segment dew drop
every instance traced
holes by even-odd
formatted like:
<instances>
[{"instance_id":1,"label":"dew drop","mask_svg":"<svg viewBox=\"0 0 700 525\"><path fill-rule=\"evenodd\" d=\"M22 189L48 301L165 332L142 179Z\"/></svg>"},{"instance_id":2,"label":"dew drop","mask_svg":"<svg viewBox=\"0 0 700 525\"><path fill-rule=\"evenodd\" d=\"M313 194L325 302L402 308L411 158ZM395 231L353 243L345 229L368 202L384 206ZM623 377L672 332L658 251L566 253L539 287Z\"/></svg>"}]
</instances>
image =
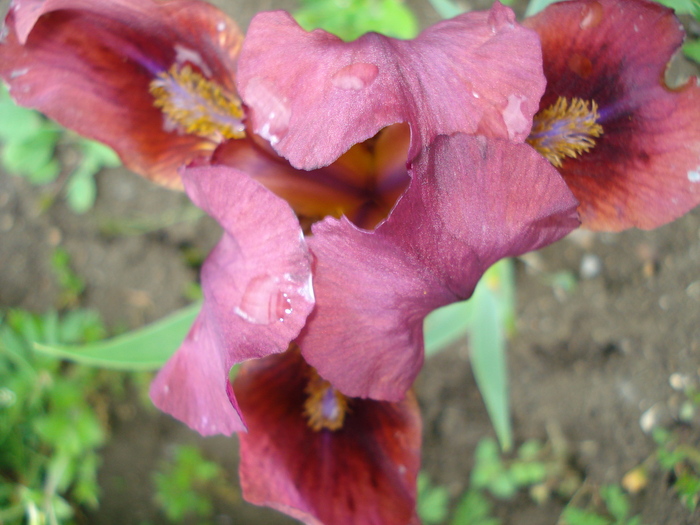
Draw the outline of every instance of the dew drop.
<instances>
[{"instance_id":1,"label":"dew drop","mask_svg":"<svg viewBox=\"0 0 700 525\"><path fill-rule=\"evenodd\" d=\"M351 90L360 90L367 87L374 82L378 74L379 70L377 66L373 64L358 62L346 66L339 70L333 75L332 80L333 85L342 89Z\"/></svg>"},{"instance_id":2,"label":"dew drop","mask_svg":"<svg viewBox=\"0 0 700 525\"><path fill-rule=\"evenodd\" d=\"M591 2L582 9L582 18L580 24L580 29L588 29L596 27L602 20L604 12L602 5L597 1L595 2Z\"/></svg>"},{"instance_id":3,"label":"dew drop","mask_svg":"<svg viewBox=\"0 0 700 525\"><path fill-rule=\"evenodd\" d=\"M509 95L508 100L508 104L502 113L504 122L506 126L510 140L514 139L527 130L530 123L523 113L521 106L526 99L526 98L516 95Z\"/></svg>"},{"instance_id":4,"label":"dew drop","mask_svg":"<svg viewBox=\"0 0 700 525\"><path fill-rule=\"evenodd\" d=\"M10 79L14 79L25 75L29 72L29 68L25 68L21 69L13 70L10 74Z\"/></svg>"},{"instance_id":5,"label":"dew drop","mask_svg":"<svg viewBox=\"0 0 700 525\"><path fill-rule=\"evenodd\" d=\"M275 321L282 322L293 313L293 298L295 294L292 283L266 274L255 277L249 282L241 298L240 305L234 308L234 312L240 317L253 324L269 324Z\"/></svg>"},{"instance_id":6,"label":"dew drop","mask_svg":"<svg viewBox=\"0 0 700 525\"><path fill-rule=\"evenodd\" d=\"M277 144L286 134L288 130L292 112L287 98L279 95L274 87L267 81L260 77L253 77L245 87L244 102L255 111L257 124L256 132L273 145Z\"/></svg>"},{"instance_id":7,"label":"dew drop","mask_svg":"<svg viewBox=\"0 0 700 525\"><path fill-rule=\"evenodd\" d=\"M688 172L687 176L689 181L693 183L697 183L700 182L700 165L696 170L692 170Z\"/></svg>"}]
</instances>

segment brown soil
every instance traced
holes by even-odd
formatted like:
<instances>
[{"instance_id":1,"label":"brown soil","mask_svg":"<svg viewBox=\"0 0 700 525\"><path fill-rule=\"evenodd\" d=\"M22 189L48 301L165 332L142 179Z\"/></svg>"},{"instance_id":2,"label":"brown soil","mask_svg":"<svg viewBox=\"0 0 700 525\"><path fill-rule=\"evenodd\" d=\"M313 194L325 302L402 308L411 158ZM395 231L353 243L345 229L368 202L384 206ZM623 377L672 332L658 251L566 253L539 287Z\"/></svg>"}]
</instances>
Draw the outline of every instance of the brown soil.
<instances>
[{"instance_id":1,"label":"brown soil","mask_svg":"<svg viewBox=\"0 0 700 525\"><path fill-rule=\"evenodd\" d=\"M630 232L614 235L579 232L558 244L517 262L518 304L518 332L508 347L515 439L555 440L568 446L570 468L592 486L620 482L625 473L651 456L656 446L640 425L640 416L653 407L659 424L678 429L689 444L700 447L700 420L681 427L674 421L681 396L668 382L674 372L700 382L700 209L683 218L654 232ZM48 259L55 246L62 246L71 254L73 269L88 283L80 304L98 309L110 327L133 328L155 320L186 304L185 286L196 279L196 271L187 264L182 251L195 249L204 255L218 239L219 229L208 217L176 222L193 211L183 195L158 188L119 168L100 174L97 206L84 216L76 216L59 201L40 212L41 197L58 188L35 189L18 178L0 173L0 308L18 307L40 312L57 305L59 293ZM236 439L203 439L168 417L134 403L114 408L111 442L104 448L100 480L102 491L100 512L85 517L85 523L106 524L167 523L154 504L151 473L177 443L199 443L207 457L221 461L235 483ZM472 376L466 343L429 359L416 385L424 414L424 469L455 498L467 488L476 443L493 432ZM690 514L672 493L668 474L652 468L649 485L631 500L646 525L688 525L700 523L700 513ZM538 506L524 494L512 501L499 503L495 512L509 525L555 525L564 505L556 496ZM218 503L216 524L292 523L276 513L244 504L237 493ZM551 276L566 270L578 278L575 289L566 293L548 283ZM240 11L223 1L217 2L244 26L251 17L251 9ZM141 234L114 233L115 225L123 228L127 222L155 229ZM423 6L426 24L437 18ZM272 2L261 2L257 9L272 8Z\"/></svg>"}]
</instances>

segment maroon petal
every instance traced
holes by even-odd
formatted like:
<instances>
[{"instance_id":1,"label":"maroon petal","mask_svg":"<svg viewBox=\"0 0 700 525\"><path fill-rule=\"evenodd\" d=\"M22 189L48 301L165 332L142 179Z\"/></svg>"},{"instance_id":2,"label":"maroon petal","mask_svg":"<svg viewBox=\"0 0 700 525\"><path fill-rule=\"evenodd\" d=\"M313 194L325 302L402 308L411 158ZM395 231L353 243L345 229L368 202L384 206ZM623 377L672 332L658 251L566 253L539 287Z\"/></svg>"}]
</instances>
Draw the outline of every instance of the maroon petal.
<instances>
[{"instance_id":1,"label":"maroon petal","mask_svg":"<svg viewBox=\"0 0 700 525\"><path fill-rule=\"evenodd\" d=\"M298 343L305 358L325 378L346 395L393 401L400 400L413 381L423 361L423 319L432 309L469 297L482 273L500 258L518 255L556 241L578 226L575 209L577 203L554 168L527 145L464 135L440 136L414 163L412 183L387 220L372 232L357 229L347 220L327 219L315 225L309 243L316 260L314 279L316 306Z\"/></svg>"},{"instance_id":2,"label":"maroon petal","mask_svg":"<svg viewBox=\"0 0 700 525\"><path fill-rule=\"evenodd\" d=\"M597 230L617 231L633 227L651 229L671 221L700 203L700 90L695 77L677 89L668 88L663 79L669 59L681 46L684 36L682 28L672 11L658 4L641 0L576 0L552 5L524 23L538 32L542 41L547 89L540 108L550 107L559 97L576 98L597 102L603 133L592 150L574 159L567 159L560 170L572 191L581 202L579 209L584 226Z\"/></svg>"},{"instance_id":3,"label":"maroon petal","mask_svg":"<svg viewBox=\"0 0 700 525\"><path fill-rule=\"evenodd\" d=\"M6 19L5 37L0 46L0 77L9 84L12 96L19 104L38 109L63 125L93 139L106 143L117 151L127 167L156 181L172 187L182 187L176 169L215 146L203 138L167 131L163 114L156 108L148 87L155 76L173 66L189 64L222 87L236 93L232 74L243 37L234 23L212 5L195 0L173 0L166 2L150 0L118 0L102 1L74 0L15 0Z\"/></svg>"},{"instance_id":4,"label":"maroon petal","mask_svg":"<svg viewBox=\"0 0 700 525\"><path fill-rule=\"evenodd\" d=\"M305 33L288 14L282 11L258 14L251 23L242 51L238 72L239 91L251 111L254 131L269 140L275 149L296 167L310 169L329 164L352 146L375 135L382 127L405 121L411 126L412 140L409 158L413 157L437 135L458 132L476 133L520 141L526 139L545 84L541 71L541 54L536 35L518 25L511 10L496 2L490 11L468 13L437 24L412 41L397 40L374 33L367 34L352 42L345 42L321 29Z\"/></svg>"},{"instance_id":5,"label":"maroon petal","mask_svg":"<svg viewBox=\"0 0 700 525\"><path fill-rule=\"evenodd\" d=\"M254 504L269 506L286 513L308 524L362 525L406 525L415 519L415 484L420 461L421 424L418 406L412 393L399 403L390 403L367 400L349 400L349 411L341 429L312 431L303 413L310 369L297 352L289 353L245 364L234 382L234 388L248 425L248 433L240 435L240 477L245 499Z\"/></svg>"},{"instance_id":6,"label":"maroon petal","mask_svg":"<svg viewBox=\"0 0 700 525\"><path fill-rule=\"evenodd\" d=\"M206 260L202 270L203 306L198 320L184 344L158 375L151 388L151 397L157 406L205 435L216 433L230 434L241 429L240 419L231 411L228 375L231 366L242 361L285 351L302 328L314 304L309 253L296 217L286 203L244 174L227 167L202 167L185 169L182 175L186 190L194 202L217 220L225 229L222 239Z\"/></svg>"}]
</instances>

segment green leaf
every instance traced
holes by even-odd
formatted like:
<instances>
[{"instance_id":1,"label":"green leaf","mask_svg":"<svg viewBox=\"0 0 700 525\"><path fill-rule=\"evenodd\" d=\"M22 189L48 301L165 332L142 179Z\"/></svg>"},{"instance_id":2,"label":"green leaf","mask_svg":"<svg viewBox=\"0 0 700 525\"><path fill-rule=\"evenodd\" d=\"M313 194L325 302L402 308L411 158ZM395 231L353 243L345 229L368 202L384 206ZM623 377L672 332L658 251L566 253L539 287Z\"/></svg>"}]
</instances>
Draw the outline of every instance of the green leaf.
<instances>
[{"instance_id":1,"label":"green leaf","mask_svg":"<svg viewBox=\"0 0 700 525\"><path fill-rule=\"evenodd\" d=\"M451 0L430 0L431 4L435 10L443 19L447 19L452 18L466 11L466 9L458 5Z\"/></svg>"},{"instance_id":2,"label":"green leaf","mask_svg":"<svg viewBox=\"0 0 700 525\"><path fill-rule=\"evenodd\" d=\"M600 488L600 495L605 502L607 508L610 513L616 520L621 521L626 518L630 510L628 498L619 485L608 485Z\"/></svg>"},{"instance_id":3,"label":"green leaf","mask_svg":"<svg viewBox=\"0 0 700 525\"><path fill-rule=\"evenodd\" d=\"M438 309L432 312L425 318L424 323L425 354L427 358L445 349L459 341L464 340L469 332L471 325L470 321L473 310L474 312L473 302L471 300L454 303Z\"/></svg>"},{"instance_id":4,"label":"green leaf","mask_svg":"<svg viewBox=\"0 0 700 525\"><path fill-rule=\"evenodd\" d=\"M13 141L4 145L2 152L2 159L5 169L11 173L28 177L33 183L40 184L53 181L58 175L60 171L60 165L53 159L54 151L59 135L58 130L50 129L40 129L30 136L21 141Z\"/></svg>"},{"instance_id":5,"label":"green leaf","mask_svg":"<svg viewBox=\"0 0 700 525\"><path fill-rule=\"evenodd\" d=\"M563 522L567 525L612 525L612 522L608 519L592 512L574 507L569 507L565 508L562 514Z\"/></svg>"},{"instance_id":6,"label":"green leaf","mask_svg":"<svg viewBox=\"0 0 700 525\"><path fill-rule=\"evenodd\" d=\"M320 28L332 33L347 41L353 40L368 32L377 32L391 37L407 39L415 37L418 32L418 23L412 11L400 0L307 0L302 2L302 8L294 13L296 20L304 29L309 30Z\"/></svg>"},{"instance_id":7,"label":"green leaf","mask_svg":"<svg viewBox=\"0 0 700 525\"><path fill-rule=\"evenodd\" d=\"M451 525L499 525L500 520L489 515L492 509L492 505L485 495L479 491L471 489L464 494L457 507L451 523Z\"/></svg>"},{"instance_id":8,"label":"green leaf","mask_svg":"<svg viewBox=\"0 0 700 525\"><path fill-rule=\"evenodd\" d=\"M428 524L438 524L443 522L447 518L449 502L449 495L446 489L440 486L432 486L428 477L424 472L420 472L418 477L417 488L418 493L417 502L417 511L423 523Z\"/></svg>"},{"instance_id":9,"label":"green leaf","mask_svg":"<svg viewBox=\"0 0 700 525\"><path fill-rule=\"evenodd\" d=\"M201 303L196 303L174 313L167 317L145 327L105 341L78 346L49 345L36 343L34 347L38 351L48 355L88 365L121 370L154 370L160 368L178 348L189 330L201 307Z\"/></svg>"},{"instance_id":10,"label":"green leaf","mask_svg":"<svg viewBox=\"0 0 700 525\"><path fill-rule=\"evenodd\" d=\"M473 299L480 306L474 311L473 326L469 339L471 363L476 381L502 448L505 451L512 450L513 440L510 416L509 390L506 361L506 344L503 315L495 292L482 280L477 287Z\"/></svg>"},{"instance_id":11,"label":"green leaf","mask_svg":"<svg viewBox=\"0 0 700 525\"><path fill-rule=\"evenodd\" d=\"M66 189L66 195L67 203L74 212L80 214L87 212L93 207L96 197L97 189L93 174L82 175L77 172L69 179Z\"/></svg>"},{"instance_id":12,"label":"green leaf","mask_svg":"<svg viewBox=\"0 0 700 525\"><path fill-rule=\"evenodd\" d=\"M532 16L536 14L544 9L548 6L562 0L531 0L526 10L525 15L527 17Z\"/></svg>"},{"instance_id":13,"label":"green leaf","mask_svg":"<svg viewBox=\"0 0 700 525\"><path fill-rule=\"evenodd\" d=\"M0 84L0 141L5 143L16 142L22 142L35 134L46 123L41 115L35 111L18 106L13 102L4 85Z\"/></svg>"},{"instance_id":14,"label":"green leaf","mask_svg":"<svg viewBox=\"0 0 700 525\"><path fill-rule=\"evenodd\" d=\"M694 40L690 40L683 45L683 51L687 57L696 62L700 63L700 39L696 39Z\"/></svg>"},{"instance_id":15,"label":"green leaf","mask_svg":"<svg viewBox=\"0 0 700 525\"><path fill-rule=\"evenodd\" d=\"M657 2L670 8L675 10L676 14L688 14L695 15L700 14L700 3L696 0L656 0Z\"/></svg>"}]
</instances>

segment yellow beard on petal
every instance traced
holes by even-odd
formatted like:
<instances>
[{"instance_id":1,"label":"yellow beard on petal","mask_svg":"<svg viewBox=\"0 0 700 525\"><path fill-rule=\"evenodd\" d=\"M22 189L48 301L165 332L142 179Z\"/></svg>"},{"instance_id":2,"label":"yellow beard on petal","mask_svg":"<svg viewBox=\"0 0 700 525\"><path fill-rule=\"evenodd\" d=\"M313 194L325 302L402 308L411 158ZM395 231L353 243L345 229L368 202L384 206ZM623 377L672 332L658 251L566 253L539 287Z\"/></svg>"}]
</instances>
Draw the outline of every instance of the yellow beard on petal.
<instances>
[{"instance_id":1,"label":"yellow beard on petal","mask_svg":"<svg viewBox=\"0 0 700 525\"><path fill-rule=\"evenodd\" d=\"M591 150L596 144L595 139L600 137L603 133L603 127L598 123L599 117L596 102L574 98L570 100L560 96L554 104L536 114L534 118L533 127L527 141L533 147L556 167L561 167L565 158L574 158Z\"/></svg>"},{"instance_id":2,"label":"yellow beard on petal","mask_svg":"<svg viewBox=\"0 0 700 525\"><path fill-rule=\"evenodd\" d=\"M149 90L154 98L154 105L162 111L166 118L167 131L177 130L182 133L194 135L218 143L228 139L236 139L245 137L245 127L242 121L244 116L240 100L233 94L226 91L218 85L195 71L188 65L181 68L174 64L167 72L162 72L150 83Z\"/></svg>"},{"instance_id":3,"label":"yellow beard on petal","mask_svg":"<svg viewBox=\"0 0 700 525\"><path fill-rule=\"evenodd\" d=\"M333 387L329 382L321 378L316 371L312 369L310 379L304 391L308 396L304 404L304 414L307 419L307 423L310 428L315 431L319 431L325 429L333 431L338 430L342 428L346 414L349 411L347 398Z\"/></svg>"}]
</instances>

